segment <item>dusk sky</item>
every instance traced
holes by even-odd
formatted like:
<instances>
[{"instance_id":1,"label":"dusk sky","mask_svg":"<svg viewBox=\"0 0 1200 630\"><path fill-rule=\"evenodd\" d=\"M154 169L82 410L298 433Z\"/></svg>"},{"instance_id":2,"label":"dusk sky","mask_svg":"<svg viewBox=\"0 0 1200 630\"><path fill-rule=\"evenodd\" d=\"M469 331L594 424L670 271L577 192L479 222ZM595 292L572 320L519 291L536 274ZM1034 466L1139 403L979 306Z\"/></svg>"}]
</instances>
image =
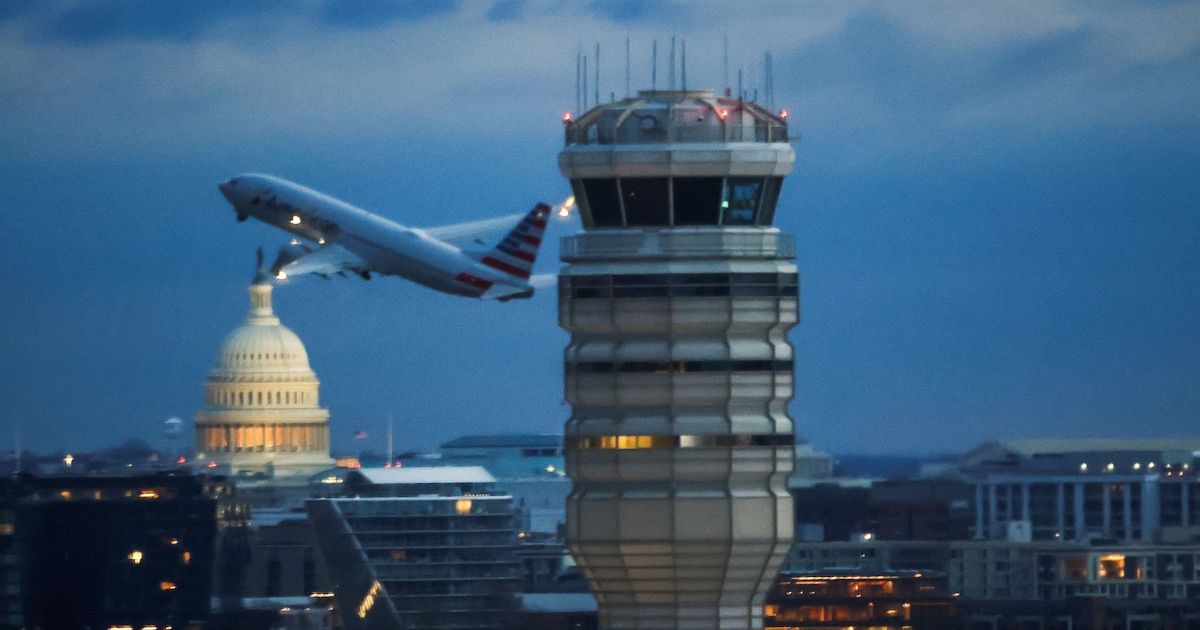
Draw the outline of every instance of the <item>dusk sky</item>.
<instances>
[{"instance_id":1,"label":"dusk sky","mask_svg":"<svg viewBox=\"0 0 1200 630\"><path fill-rule=\"evenodd\" d=\"M686 41L688 88L724 88L723 42L728 39L730 82L762 93L764 52L773 54L774 105L789 110L797 165L784 185L775 226L797 237L803 320L795 330L797 395L791 406L798 436L834 453L933 453L965 450L984 440L1053 437L1195 437L1200 426L1200 2L1123 0L739 2L505 0L152 2L140 0L7 0L0 5L0 439L7 451L19 427L23 446L38 452L103 448L136 437L164 447L163 421L178 415L190 426L222 339L245 318L256 247L275 252L286 235L255 221L238 223L216 184L248 170L283 176L410 226L433 226L526 211L536 202L560 203L570 192L557 167L563 113L576 108L575 58L601 47L601 100L625 97L625 40L630 38L632 90L650 88L652 42L659 42L658 87L665 88L670 40ZM393 277L314 279L297 279L275 290L276 313L306 343L337 452L382 447L388 418L394 418L396 449L429 449L465 433L559 433L571 410L562 401L562 348L553 289L507 304L447 296ZM536 271L558 269L557 238L580 229L577 221L553 223Z\"/></svg>"}]
</instances>

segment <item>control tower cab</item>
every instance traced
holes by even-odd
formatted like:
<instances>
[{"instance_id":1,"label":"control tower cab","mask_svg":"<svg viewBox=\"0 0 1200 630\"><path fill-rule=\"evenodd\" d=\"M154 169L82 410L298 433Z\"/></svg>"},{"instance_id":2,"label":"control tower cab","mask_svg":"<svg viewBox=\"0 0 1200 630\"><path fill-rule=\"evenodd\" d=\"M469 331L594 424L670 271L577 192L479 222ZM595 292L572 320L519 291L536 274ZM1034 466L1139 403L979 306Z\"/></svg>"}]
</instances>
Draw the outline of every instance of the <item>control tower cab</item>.
<instances>
[{"instance_id":1,"label":"control tower cab","mask_svg":"<svg viewBox=\"0 0 1200 630\"><path fill-rule=\"evenodd\" d=\"M559 157L560 169L571 182L585 229L641 227L719 226L726 227L771 226L783 177L791 172L795 154L788 141L786 116L773 114L752 103L716 97L712 91L642 91L636 98L596 107L575 120L566 120L566 147Z\"/></svg>"},{"instance_id":2,"label":"control tower cab","mask_svg":"<svg viewBox=\"0 0 1200 630\"><path fill-rule=\"evenodd\" d=\"M565 144L558 166L571 183L586 231L563 240L558 319L571 338L564 352L564 396L573 409L564 431L567 472L574 482L567 504L567 542L598 601L601 628L761 629L763 599L793 539L793 505L785 484L793 465L794 428L786 410L794 389L794 352L786 334L798 321L799 289L794 240L771 227L783 180L795 164L785 114L774 114L753 103L714 96L713 91L649 91L565 119Z\"/></svg>"}]
</instances>

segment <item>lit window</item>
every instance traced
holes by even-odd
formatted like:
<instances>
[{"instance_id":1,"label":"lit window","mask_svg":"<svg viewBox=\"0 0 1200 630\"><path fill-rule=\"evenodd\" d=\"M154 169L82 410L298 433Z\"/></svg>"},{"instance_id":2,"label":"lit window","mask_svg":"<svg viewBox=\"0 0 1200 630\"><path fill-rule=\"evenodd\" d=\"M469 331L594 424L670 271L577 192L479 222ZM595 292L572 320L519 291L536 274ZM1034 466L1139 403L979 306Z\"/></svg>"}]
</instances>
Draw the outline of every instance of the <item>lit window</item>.
<instances>
[{"instance_id":1,"label":"lit window","mask_svg":"<svg viewBox=\"0 0 1200 630\"><path fill-rule=\"evenodd\" d=\"M468 514L471 512L472 502L470 499L459 499L456 503L456 510L459 515Z\"/></svg>"},{"instance_id":2,"label":"lit window","mask_svg":"<svg viewBox=\"0 0 1200 630\"><path fill-rule=\"evenodd\" d=\"M177 587L175 583L168 581L162 581L160 584L160 590L164 591L175 590Z\"/></svg>"},{"instance_id":3,"label":"lit window","mask_svg":"<svg viewBox=\"0 0 1200 630\"><path fill-rule=\"evenodd\" d=\"M182 554L182 560L184 564L190 564L191 556L190 551L184 551Z\"/></svg>"},{"instance_id":4,"label":"lit window","mask_svg":"<svg viewBox=\"0 0 1200 630\"><path fill-rule=\"evenodd\" d=\"M154 489L144 489L138 494L139 498L146 499L155 499L159 498L158 492Z\"/></svg>"},{"instance_id":5,"label":"lit window","mask_svg":"<svg viewBox=\"0 0 1200 630\"><path fill-rule=\"evenodd\" d=\"M127 556L129 560L135 564L140 564L143 558L143 553L139 550L134 550Z\"/></svg>"}]
</instances>

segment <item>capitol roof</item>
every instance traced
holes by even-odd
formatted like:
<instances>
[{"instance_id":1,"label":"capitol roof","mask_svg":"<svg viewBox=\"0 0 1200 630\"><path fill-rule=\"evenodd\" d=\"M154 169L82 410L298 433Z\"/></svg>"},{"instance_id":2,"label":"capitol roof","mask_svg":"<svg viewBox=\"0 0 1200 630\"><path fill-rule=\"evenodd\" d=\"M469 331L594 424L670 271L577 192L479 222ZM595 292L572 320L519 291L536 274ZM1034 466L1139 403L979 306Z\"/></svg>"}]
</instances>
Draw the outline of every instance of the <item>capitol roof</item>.
<instances>
[{"instance_id":1,"label":"capitol roof","mask_svg":"<svg viewBox=\"0 0 1200 630\"><path fill-rule=\"evenodd\" d=\"M264 274L260 275L250 287L251 309L243 324L231 331L223 342L213 370L213 374L228 373L265 372L270 373L293 372L308 375L312 373L306 349L298 336L280 322L273 312L271 301L272 286Z\"/></svg>"}]
</instances>

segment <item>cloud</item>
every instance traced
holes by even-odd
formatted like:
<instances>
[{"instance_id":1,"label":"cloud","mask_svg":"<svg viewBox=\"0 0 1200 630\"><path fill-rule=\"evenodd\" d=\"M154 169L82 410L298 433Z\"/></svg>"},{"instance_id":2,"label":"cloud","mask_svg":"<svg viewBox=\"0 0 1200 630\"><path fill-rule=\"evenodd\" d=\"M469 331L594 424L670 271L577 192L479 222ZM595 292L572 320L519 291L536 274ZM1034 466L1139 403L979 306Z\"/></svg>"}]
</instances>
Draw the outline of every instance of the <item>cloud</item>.
<instances>
[{"instance_id":1,"label":"cloud","mask_svg":"<svg viewBox=\"0 0 1200 630\"><path fill-rule=\"evenodd\" d=\"M458 9L454 0L324 0L321 4L320 17L327 24L365 30L375 29L396 22L408 22L412 23L451 13Z\"/></svg>"},{"instance_id":2,"label":"cloud","mask_svg":"<svg viewBox=\"0 0 1200 630\"><path fill-rule=\"evenodd\" d=\"M602 43L601 98L625 96L624 42L631 39L631 89L649 87L651 41L659 42L658 87L666 86L669 32L662 32L664 15L681 19L686 28L689 85L720 88L727 73L751 90L763 84L762 52L774 52L776 103L792 110L795 129L813 137L840 135L864 154L956 146L965 135L988 133L994 141L1115 125L1191 124L1199 88L1196 33L1184 25L1200 21L1199 4L1155 4L1143 9L1064 2L1009 2L967 9L951 2L889 3L769 4L731 19L727 5L657 3L566 5L546 0L462 4L397 2L281 4L265 0L250 5L149 3L145 12L131 10L142 3L107 1L69 5L66 10L28 9L0 23L0 107L0 139L13 149L41 154L140 151L176 153L235 149L285 140L299 143L409 136L435 130L484 139L548 133L563 109L573 105L574 55ZM54 32L54 38L29 39L28 32ZM731 42L727 66L721 41Z\"/></svg>"},{"instance_id":3,"label":"cloud","mask_svg":"<svg viewBox=\"0 0 1200 630\"><path fill-rule=\"evenodd\" d=\"M524 3L520 0L501 0L493 4L487 12L487 18L493 22L502 22L517 21L523 16L524 10Z\"/></svg>"},{"instance_id":4,"label":"cloud","mask_svg":"<svg viewBox=\"0 0 1200 630\"><path fill-rule=\"evenodd\" d=\"M48 14L38 31L45 38L83 45L119 39L189 41L197 38L219 21L260 16L265 13L287 13L288 3L278 0L248 0L241 2L159 2L155 0L92 0L68 6L64 11Z\"/></svg>"},{"instance_id":5,"label":"cloud","mask_svg":"<svg viewBox=\"0 0 1200 630\"><path fill-rule=\"evenodd\" d=\"M610 21L623 24L653 22L672 23L677 26L682 26L682 21L689 13L684 6L664 0L593 0L589 5L589 10L596 15Z\"/></svg>"}]
</instances>

